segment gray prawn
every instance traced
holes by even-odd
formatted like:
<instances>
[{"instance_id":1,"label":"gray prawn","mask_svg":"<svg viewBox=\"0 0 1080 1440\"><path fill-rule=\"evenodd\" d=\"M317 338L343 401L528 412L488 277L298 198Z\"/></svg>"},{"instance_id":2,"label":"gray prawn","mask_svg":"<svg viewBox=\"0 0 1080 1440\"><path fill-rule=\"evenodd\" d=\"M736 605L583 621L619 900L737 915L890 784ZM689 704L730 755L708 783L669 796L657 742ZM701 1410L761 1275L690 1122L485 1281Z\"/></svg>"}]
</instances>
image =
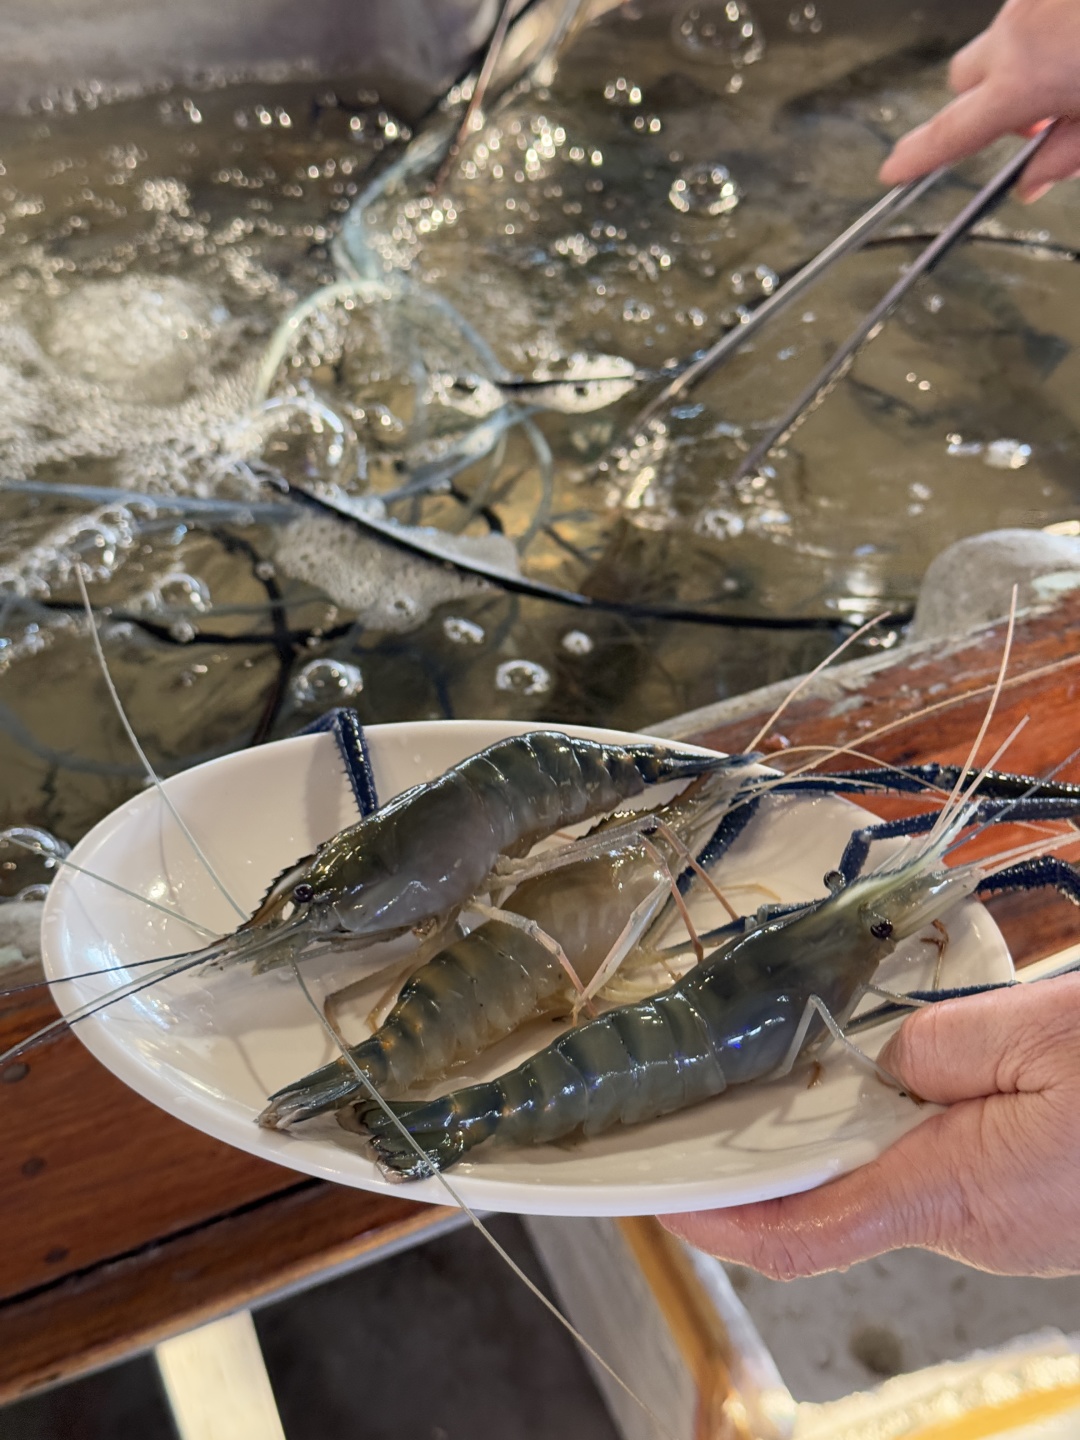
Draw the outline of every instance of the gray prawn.
<instances>
[{"instance_id":1,"label":"gray prawn","mask_svg":"<svg viewBox=\"0 0 1080 1440\"><path fill-rule=\"evenodd\" d=\"M647 743L624 746L536 731L499 741L456 765L435 780L412 787L373 814L339 833L276 880L259 908L237 935L277 929L284 944L274 953L273 964L288 960L313 940L345 940L368 944L448 923L470 900L512 880L514 862L555 832L612 811L655 785L745 768L744 758L687 752Z\"/></svg>"},{"instance_id":2,"label":"gray prawn","mask_svg":"<svg viewBox=\"0 0 1080 1440\"><path fill-rule=\"evenodd\" d=\"M697 753L648 742L623 746L567 736L559 732L535 731L501 740L457 764L436 779L416 785L335 836L278 876L253 914L232 933L198 951L163 958L160 968L78 1008L0 1057L8 1060L39 1038L172 975L205 963L234 964L251 961L258 971L288 965L316 951L345 946L359 948L412 932L431 942L466 905L493 889L513 884L514 866L540 841L567 827L612 812L652 786L722 775L736 789L750 757Z\"/></svg>"},{"instance_id":3,"label":"gray prawn","mask_svg":"<svg viewBox=\"0 0 1080 1440\"><path fill-rule=\"evenodd\" d=\"M900 941L914 935L980 886L993 869L977 864L946 867L943 854L970 819L970 808L965 807L928 840L909 841L894 861L793 912L776 916L741 935L735 928L720 949L669 988L651 999L619 1007L567 1032L530 1059L499 1077L424 1103L397 1102L384 1109L368 1100L354 1107L351 1125L369 1136L380 1164L389 1173L411 1180L450 1165L493 1135L517 1144L547 1143L577 1132L592 1136L614 1125L640 1123L715 1097L728 1088L784 1074L798 1061L811 1059L846 1023L882 963Z\"/></svg>"}]
</instances>

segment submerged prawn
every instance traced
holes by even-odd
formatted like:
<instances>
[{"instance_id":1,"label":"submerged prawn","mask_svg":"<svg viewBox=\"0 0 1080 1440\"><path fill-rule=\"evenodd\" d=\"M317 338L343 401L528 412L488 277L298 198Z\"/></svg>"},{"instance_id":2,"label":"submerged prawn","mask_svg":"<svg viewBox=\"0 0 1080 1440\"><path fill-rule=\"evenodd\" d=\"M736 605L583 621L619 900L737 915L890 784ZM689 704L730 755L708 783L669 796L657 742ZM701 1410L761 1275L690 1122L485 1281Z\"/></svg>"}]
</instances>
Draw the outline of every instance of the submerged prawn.
<instances>
[{"instance_id":1,"label":"submerged prawn","mask_svg":"<svg viewBox=\"0 0 1080 1440\"><path fill-rule=\"evenodd\" d=\"M640 1123L712 1098L732 1086L785 1075L797 1061L813 1058L831 1037L843 1040L843 1029L881 964L896 947L1008 867L970 863L947 868L944 855L973 817L976 802L963 805L925 840L909 840L894 861L789 914L780 915L743 934L734 933L711 957L656 997L617 1008L561 1036L536 1055L496 1079L466 1087L433 1101L379 1106L368 1100L354 1107L352 1127L368 1135L381 1167L389 1173L412 1180L451 1165L493 1135L520 1144L548 1143L579 1131L592 1136L618 1123Z\"/></svg>"}]
</instances>

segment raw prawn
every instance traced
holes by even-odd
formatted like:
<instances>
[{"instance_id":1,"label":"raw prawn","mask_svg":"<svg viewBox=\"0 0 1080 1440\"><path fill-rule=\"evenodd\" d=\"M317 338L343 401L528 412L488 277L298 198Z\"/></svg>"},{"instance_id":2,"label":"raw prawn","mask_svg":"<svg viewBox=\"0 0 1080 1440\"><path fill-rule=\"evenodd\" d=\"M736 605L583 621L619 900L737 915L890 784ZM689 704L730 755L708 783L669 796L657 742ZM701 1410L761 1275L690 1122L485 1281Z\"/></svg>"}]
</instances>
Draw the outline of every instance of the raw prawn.
<instances>
[{"instance_id":1,"label":"raw prawn","mask_svg":"<svg viewBox=\"0 0 1080 1440\"><path fill-rule=\"evenodd\" d=\"M616 817L559 857L558 868L531 877L469 934L458 936L412 974L383 1024L368 1038L351 1049L351 1065L341 1058L274 1094L259 1121L273 1129L339 1107L364 1092L353 1067L359 1066L382 1092L399 1097L415 1085L440 1080L452 1066L470 1058L528 1022L547 1015L569 1015L588 987L603 998L626 992L631 980L620 964L625 955L637 972L656 963L656 953L641 940L664 912L679 873L715 827L731 799L730 777L722 773L641 819L654 832L651 839L635 831L635 822Z\"/></svg>"},{"instance_id":2,"label":"raw prawn","mask_svg":"<svg viewBox=\"0 0 1080 1440\"><path fill-rule=\"evenodd\" d=\"M313 854L284 870L252 915L230 934L200 950L165 958L157 969L64 1016L68 1025L169 975L203 964L253 962L258 970L291 964L312 951L345 945L361 947L412 932L431 941L466 906L496 887L504 889L512 883L513 865L539 841L566 827L608 813L655 785L726 775L735 789L747 760L644 743L622 746L538 730L502 740L455 765L436 779L413 787L322 844ZM36 1038L31 1037L0 1059L9 1059ZM353 745L360 746L358 726L353 728Z\"/></svg>"},{"instance_id":3,"label":"raw prawn","mask_svg":"<svg viewBox=\"0 0 1080 1440\"><path fill-rule=\"evenodd\" d=\"M837 873L834 893L728 939L715 954L655 998L617 1008L565 1034L530 1059L500 1077L427 1102L377 1105L368 1100L355 1107L354 1124L368 1135L382 1168L403 1178L417 1178L455 1163L475 1146L496 1135L519 1144L550 1142L579 1131L591 1136L618 1123L635 1124L696 1104L734 1086L785 1074L798 1061L814 1058L831 1036L837 1039L882 962L902 939L912 936L991 880L1004 889L1017 866L944 865L945 852L971 822L978 803L963 805L926 840L909 840L898 857L876 871L847 883ZM1071 899L1080 896L1080 877L1070 866L1072 876ZM1049 870L1043 882L1058 883Z\"/></svg>"}]
</instances>

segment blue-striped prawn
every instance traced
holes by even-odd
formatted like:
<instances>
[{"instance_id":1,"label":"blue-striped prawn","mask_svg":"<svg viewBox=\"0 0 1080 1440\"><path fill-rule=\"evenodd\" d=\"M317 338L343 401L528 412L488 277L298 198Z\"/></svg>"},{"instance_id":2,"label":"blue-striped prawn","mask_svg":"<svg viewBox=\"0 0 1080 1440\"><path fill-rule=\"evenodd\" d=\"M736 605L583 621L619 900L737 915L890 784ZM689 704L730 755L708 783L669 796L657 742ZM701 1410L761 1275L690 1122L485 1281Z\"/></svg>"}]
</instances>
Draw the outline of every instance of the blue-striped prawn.
<instances>
[{"instance_id":1,"label":"blue-striped prawn","mask_svg":"<svg viewBox=\"0 0 1080 1440\"><path fill-rule=\"evenodd\" d=\"M354 1108L353 1125L368 1135L382 1168L403 1178L419 1178L451 1164L492 1136L517 1144L547 1143L579 1132L591 1136L618 1124L637 1124L717 1096L728 1088L784 1075L798 1062L812 1060L831 1039L843 1039L843 1029L883 962L899 943L946 916L959 901L997 880L1003 889L1018 860L1045 851L1045 841L1002 857L1000 865L975 863L946 866L945 855L975 818L979 802L972 799L942 818L926 839L912 837L894 859L846 884L837 871L835 890L825 898L750 927L733 926L712 955L659 995L611 1010L562 1036L508 1073L430 1101L376 1105L368 1098ZM1073 871L1072 899L1080 897L1080 877Z\"/></svg>"}]
</instances>

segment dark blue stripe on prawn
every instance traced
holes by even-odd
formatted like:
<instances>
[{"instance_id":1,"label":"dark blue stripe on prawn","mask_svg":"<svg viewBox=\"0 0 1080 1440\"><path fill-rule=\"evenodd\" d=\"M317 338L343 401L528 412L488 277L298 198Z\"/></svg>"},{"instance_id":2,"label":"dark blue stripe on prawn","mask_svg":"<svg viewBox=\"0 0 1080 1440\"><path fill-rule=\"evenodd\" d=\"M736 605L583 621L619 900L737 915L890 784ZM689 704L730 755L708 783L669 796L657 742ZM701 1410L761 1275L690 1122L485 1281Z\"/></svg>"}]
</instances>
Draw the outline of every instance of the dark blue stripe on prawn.
<instances>
[{"instance_id":1,"label":"dark blue stripe on prawn","mask_svg":"<svg viewBox=\"0 0 1080 1440\"><path fill-rule=\"evenodd\" d=\"M925 795L928 790L951 790L961 775L961 766L930 763L811 774L749 776L697 859L706 869L716 864L753 819L766 795ZM982 802L969 821L973 825L1004 819L1018 822L1064 820L1080 829L1080 783L1043 779L1010 772L989 771L981 776L975 793ZM941 812L936 810L891 821L872 821L853 833L835 873L848 883L862 873L872 842L929 832ZM691 871L680 876L679 886L684 892L694 882ZM765 763L764 755L753 754L742 757L745 761Z\"/></svg>"},{"instance_id":2,"label":"dark blue stripe on prawn","mask_svg":"<svg viewBox=\"0 0 1080 1440\"><path fill-rule=\"evenodd\" d=\"M444 1169L492 1136L519 1144L546 1143L578 1132L592 1136L618 1123L634 1124L694 1105L733 1086L777 1077L820 1050L831 1035L821 1010L840 1028L847 1023L883 960L903 941L993 880L994 886L1052 884L1080 898L1080 873L1053 856L1039 856L1037 869L1007 862L945 866L944 856L970 822L977 802L964 803L929 839L912 839L886 866L838 887L825 898L731 936L714 955L651 1000L617 1008L565 1034L530 1059L496 1079L454 1091L438 1100L389 1105L397 1123L370 1103L357 1105L347 1126L367 1133L383 1170L404 1179L422 1178L433 1166Z\"/></svg>"}]
</instances>

